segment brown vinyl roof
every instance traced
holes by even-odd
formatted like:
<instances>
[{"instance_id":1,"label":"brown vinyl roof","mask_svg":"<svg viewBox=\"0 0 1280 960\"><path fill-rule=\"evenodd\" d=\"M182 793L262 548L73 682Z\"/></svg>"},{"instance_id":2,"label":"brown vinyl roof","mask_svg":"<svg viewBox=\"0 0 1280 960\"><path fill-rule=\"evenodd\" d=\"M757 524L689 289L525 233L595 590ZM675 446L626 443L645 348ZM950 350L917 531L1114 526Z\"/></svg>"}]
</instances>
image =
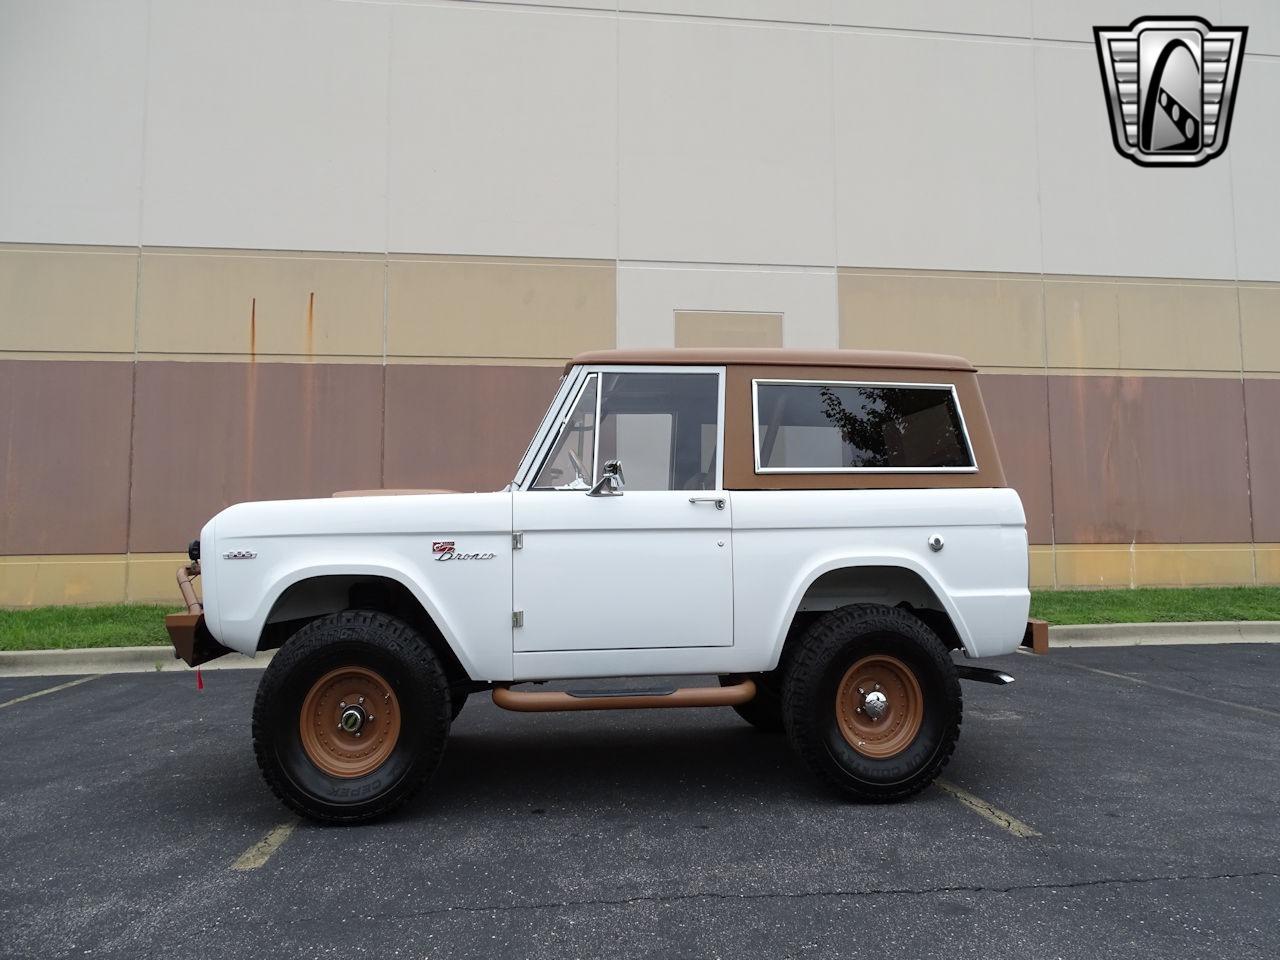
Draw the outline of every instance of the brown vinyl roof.
<instances>
[{"instance_id":1,"label":"brown vinyl roof","mask_svg":"<svg viewBox=\"0 0 1280 960\"><path fill-rule=\"evenodd\" d=\"M576 355L566 366L566 372L575 365L643 364L648 365L742 365L883 368L974 371L973 365L963 358L947 355L903 352L843 350L814 350L767 348L666 348L662 349L621 349L592 351Z\"/></svg>"}]
</instances>

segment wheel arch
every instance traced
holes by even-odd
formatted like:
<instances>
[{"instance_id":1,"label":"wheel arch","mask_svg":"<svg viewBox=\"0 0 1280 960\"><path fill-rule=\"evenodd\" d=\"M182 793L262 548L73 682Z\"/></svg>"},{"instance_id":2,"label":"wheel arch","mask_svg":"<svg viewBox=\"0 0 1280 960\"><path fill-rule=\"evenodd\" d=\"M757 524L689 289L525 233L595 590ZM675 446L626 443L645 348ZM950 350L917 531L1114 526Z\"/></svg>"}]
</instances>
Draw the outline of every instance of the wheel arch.
<instances>
[{"instance_id":1,"label":"wheel arch","mask_svg":"<svg viewBox=\"0 0 1280 960\"><path fill-rule=\"evenodd\" d=\"M830 610L856 603L875 603L908 608L936 633L949 648L963 649L970 656L975 655L970 634L961 614L932 571L913 557L902 555L828 557L816 563L796 580L775 644L775 665L781 662L787 644L802 632L813 619Z\"/></svg>"},{"instance_id":2,"label":"wheel arch","mask_svg":"<svg viewBox=\"0 0 1280 960\"><path fill-rule=\"evenodd\" d=\"M451 632L438 607L413 579L392 568L377 566L312 567L296 571L278 580L264 601L257 639L257 650L275 649L306 622L346 609L371 609L394 616L409 623L422 635L440 657L451 680L470 680L473 675L472 665L466 660L458 640Z\"/></svg>"}]
</instances>

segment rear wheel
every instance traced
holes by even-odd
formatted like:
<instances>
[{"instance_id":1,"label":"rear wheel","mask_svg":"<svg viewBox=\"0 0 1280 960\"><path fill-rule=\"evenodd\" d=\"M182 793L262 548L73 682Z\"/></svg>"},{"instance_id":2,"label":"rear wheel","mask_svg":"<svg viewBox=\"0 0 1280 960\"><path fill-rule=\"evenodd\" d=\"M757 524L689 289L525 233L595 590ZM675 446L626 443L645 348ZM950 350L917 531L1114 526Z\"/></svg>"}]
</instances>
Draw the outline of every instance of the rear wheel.
<instances>
[{"instance_id":1,"label":"rear wheel","mask_svg":"<svg viewBox=\"0 0 1280 960\"><path fill-rule=\"evenodd\" d=\"M819 777L852 798L881 802L905 798L927 787L949 760L958 738L962 712L959 679L948 651L933 631L906 610L876 605L845 606L818 619L801 638L787 669L782 698L782 714L791 744Z\"/></svg>"},{"instance_id":2,"label":"rear wheel","mask_svg":"<svg viewBox=\"0 0 1280 960\"><path fill-rule=\"evenodd\" d=\"M435 770L443 750L451 713L449 689L442 666L426 641L407 623L374 611L344 611L312 622L295 634L271 661L260 683L254 707L253 734L256 759L268 784L284 803L303 815L319 820L353 822L385 814L407 800Z\"/></svg>"}]
</instances>

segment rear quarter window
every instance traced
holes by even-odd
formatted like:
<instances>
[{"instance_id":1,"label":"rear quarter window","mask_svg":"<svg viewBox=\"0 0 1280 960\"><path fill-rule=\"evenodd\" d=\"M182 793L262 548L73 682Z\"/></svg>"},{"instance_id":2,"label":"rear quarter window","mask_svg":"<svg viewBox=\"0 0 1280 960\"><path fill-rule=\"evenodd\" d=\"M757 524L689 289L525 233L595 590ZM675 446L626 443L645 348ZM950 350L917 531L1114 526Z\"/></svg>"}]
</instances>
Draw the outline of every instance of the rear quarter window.
<instances>
[{"instance_id":1,"label":"rear quarter window","mask_svg":"<svg viewBox=\"0 0 1280 960\"><path fill-rule=\"evenodd\" d=\"M756 472L975 472L976 466L954 387L948 384L918 384L753 380Z\"/></svg>"}]
</instances>

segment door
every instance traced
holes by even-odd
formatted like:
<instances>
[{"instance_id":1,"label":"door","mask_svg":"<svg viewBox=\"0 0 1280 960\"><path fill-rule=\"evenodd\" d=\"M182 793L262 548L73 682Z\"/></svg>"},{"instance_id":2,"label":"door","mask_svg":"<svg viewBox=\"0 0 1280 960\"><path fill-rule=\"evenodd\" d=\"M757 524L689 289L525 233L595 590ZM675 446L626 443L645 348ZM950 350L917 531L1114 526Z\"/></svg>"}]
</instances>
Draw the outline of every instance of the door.
<instances>
[{"instance_id":1,"label":"door","mask_svg":"<svg viewBox=\"0 0 1280 960\"><path fill-rule=\"evenodd\" d=\"M514 630L515 652L721 646L733 644L731 505L721 486L723 371L719 368L658 368L628 367L594 370L585 379L558 436L527 488L513 492L513 528L523 535L523 546L513 553L513 609L522 613L523 623ZM611 460L621 464L621 485L599 483Z\"/></svg>"}]
</instances>

